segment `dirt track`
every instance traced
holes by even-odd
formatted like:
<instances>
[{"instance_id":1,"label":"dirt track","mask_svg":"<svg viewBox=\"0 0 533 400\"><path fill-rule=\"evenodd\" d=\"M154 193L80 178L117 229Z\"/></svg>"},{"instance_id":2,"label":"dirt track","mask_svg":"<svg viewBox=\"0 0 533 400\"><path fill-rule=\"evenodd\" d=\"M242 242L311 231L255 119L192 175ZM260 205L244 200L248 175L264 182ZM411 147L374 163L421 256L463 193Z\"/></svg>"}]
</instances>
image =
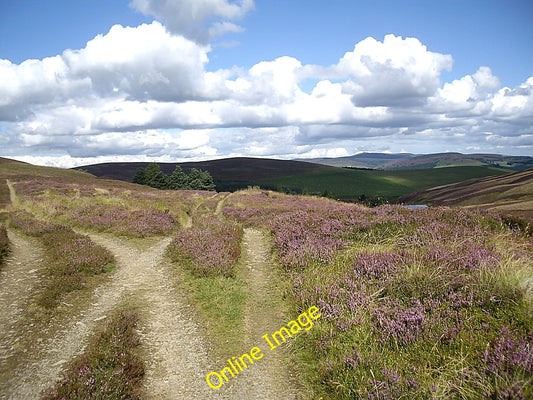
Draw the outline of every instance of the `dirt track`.
<instances>
[{"instance_id":1,"label":"dirt track","mask_svg":"<svg viewBox=\"0 0 533 400\"><path fill-rule=\"evenodd\" d=\"M0 276L0 307L4 311L0 320L0 399L37 399L40 392L56 383L65 365L84 350L90 336L102 323L108 313L122 301L133 301L140 306L143 323L139 330L141 338L141 353L145 356L146 374L144 382L145 398L151 399L296 399L297 390L283 361L284 348L265 352L265 357L215 391L207 385L205 378L210 371L218 371L225 366L225 360L213 359L211 352L212 345L199 325L193 306L188 304L186 296L177 289L171 278L176 272L175 267L163 256L171 238L140 240L129 240L103 234L90 234L91 239L111 251L116 258L117 267L107 281L95 289L89 304L53 319L45 330L34 332L27 332L32 327L19 325L38 276L42 252L36 240L30 240L19 234L9 232L13 251ZM278 305L278 291L273 284L272 266L267 240L261 232L247 229L244 238L244 276L250 295L246 310L242 353L262 343L261 335L276 330L286 322L282 313L272 305ZM216 208L220 213L223 197ZM24 345L17 347L18 340ZM17 201L13 193L12 200Z\"/></svg>"}]
</instances>

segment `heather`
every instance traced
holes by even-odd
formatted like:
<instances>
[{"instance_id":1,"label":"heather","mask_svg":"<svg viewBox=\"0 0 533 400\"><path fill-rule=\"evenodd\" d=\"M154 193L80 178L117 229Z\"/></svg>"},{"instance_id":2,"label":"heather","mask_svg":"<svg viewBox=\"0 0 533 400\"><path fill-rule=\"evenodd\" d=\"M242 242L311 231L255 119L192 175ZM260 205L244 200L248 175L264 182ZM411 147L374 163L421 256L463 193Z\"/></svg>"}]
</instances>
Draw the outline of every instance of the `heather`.
<instances>
[{"instance_id":1,"label":"heather","mask_svg":"<svg viewBox=\"0 0 533 400\"><path fill-rule=\"evenodd\" d=\"M45 262L47 274L47 278L38 299L39 305L46 309L53 309L59 302L62 296L75 290L79 290L85 287L89 277L108 272L113 268L114 258L108 250L96 244L87 236L76 233L70 227L34 218L30 213L23 211L13 212L10 219L10 226L17 229L28 235L40 238L45 250Z\"/></svg>"},{"instance_id":2,"label":"heather","mask_svg":"<svg viewBox=\"0 0 533 400\"><path fill-rule=\"evenodd\" d=\"M10 194L8 185L6 180L0 180L0 209L3 208L7 207L10 203Z\"/></svg>"},{"instance_id":3,"label":"heather","mask_svg":"<svg viewBox=\"0 0 533 400\"><path fill-rule=\"evenodd\" d=\"M119 310L107 323L104 329L94 337L84 352L73 361L55 386L47 390L41 395L41 399L45 400L73 398L80 399L140 399L142 379L144 375L144 365L136 350L140 343L139 337L136 330L139 320L137 312L133 309L125 308Z\"/></svg>"},{"instance_id":4,"label":"heather","mask_svg":"<svg viewBox=\"0 0 533 400\"><path fill-rule=\"evenodd\" d=\"M2 265L9 252L9 241L7 233L6 227L2 225L0 225L0 265Z\"/></svg>"},{"instance_id":5,"label":"heather","mask_svg":"<svg viewBox=\"0 0 533 400\"><path fill-rule=\"evenodd\" d=\"M22 201L23 207L48 220L85 229L114 233L127 236L142 237L168 235L175 231L179 225L184 223L194 207L210 195L208 192L190 191L161 191L149 188L141 188L131 185L123 187L104 180L97 188L94 183L88 184L42 178L19 181L15 183L17 194Z\"/></svg>"},{"instance_id":6,"label":"heather","mask_svg":"<svg viewBox=\"0 0 533 400\"><path fill-rule=\"evenodd\" d=\"M408 210L398 206L385 206L369 209L313 198L283 196L255 191L241 193L229 198L223 213L226 217L244 224L268 229L272 233L275 253L293 287L290 297L295 313L316 304L323 314L323 321L306 336L296 339L295 353L304 372L306 385L318 396L341 399L454 398L532 398L533 329L531 287L533 252L528 238L508 230L503 220L496 215L463 209L433 208L422 210Z\"/></svg>"},{"instance_id":7,"label":"heather","mask_svg":"<svg viewBox=\"0 0 533 400\"><path fill-rule=\"evenodd\" d=\"M168 253L173 261L186 266L195 277L235 277L235 265L240 255L240 244L243 232L241 227L231 222L223 222L215 216L206 216L196 219L193 228L181 228L176 234L168 249Z\"/></svg>"}]
</instances>

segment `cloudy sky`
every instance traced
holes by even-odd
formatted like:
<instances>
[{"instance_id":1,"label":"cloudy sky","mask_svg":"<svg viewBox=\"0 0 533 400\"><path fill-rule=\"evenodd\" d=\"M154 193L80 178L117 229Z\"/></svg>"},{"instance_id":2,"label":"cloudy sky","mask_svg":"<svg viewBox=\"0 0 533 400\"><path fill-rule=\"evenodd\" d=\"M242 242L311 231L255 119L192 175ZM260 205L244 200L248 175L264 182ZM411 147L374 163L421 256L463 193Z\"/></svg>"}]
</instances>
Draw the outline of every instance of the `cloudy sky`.
<instances>
[{"instance_id":1,"label":"cloudy sky","mask_svg":"<svg viewBox=\"0 0 533 400\"><path fill-rule=\"evenodd\" d=\"M336 157L365 151L426 153L450 151L533 155L533 2L529 0L201 0L0 0L0 155L43 165L72 166L107 161L180 161L242 156L283 158Z\"/></svg>"}]
</instances>

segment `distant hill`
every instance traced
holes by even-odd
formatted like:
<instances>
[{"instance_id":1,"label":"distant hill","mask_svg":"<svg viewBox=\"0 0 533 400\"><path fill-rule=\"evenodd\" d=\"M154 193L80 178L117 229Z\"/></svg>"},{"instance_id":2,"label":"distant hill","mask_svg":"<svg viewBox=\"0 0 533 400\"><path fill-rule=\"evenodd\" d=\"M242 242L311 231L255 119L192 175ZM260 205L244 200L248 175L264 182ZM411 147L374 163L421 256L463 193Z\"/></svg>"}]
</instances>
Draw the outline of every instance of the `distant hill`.
<instances>
[{"instance_id":1,"label":"distant hill","mask_svg":"<svg viewBox=\"0 0 533 400\"><path fill-rule=\"evenodd\" d=\"M268 189L279 189L291 192L321 195L325 194L339 199L350 200L380 197L388 200L421 189L461 181L466 179L505 174L505 170L483 167L453 167L427 170L421 169L412 171L402 170L395 171L347 169L305 162L254 158L229 158L225 159L200 162L172 163L158 163L162 171L169 175L178 164L187 172L192 168L207 170L213 177L218 191L232 191L252 186L258 186ZM136 170L141 167L146 167L148 163L106 163L85 166L77 168L97 176L122 180L131 182Z\"/></svg>"},{"instance_id":2,"label":"distant hill","mask_svg":"<svg viewBox=\"0 0 533 400\"><path fill-rule=\"evenodd\" d=\"M362 153L353 156L334 158L322 158L308 159L304 161L320 164L341 167L365 168L389 170L435 168L455 166L480 166L501 168L519 171L533 168L533 157L525 156L510 156L495 154L472 154L450 153L441 153L422 155L418 155L407 153L394 154L378 153Z\"/></svg>"},{"instance_id":3,"label":"distant hill","mask_svg":"<svg viewBox=\"0 0 533 400\"><path fill-rule=\"evenodd\" d=\"M187 174L193 168L208 170L215 180L220 181L229 181L242 182L243 184L252 183L266 179L277 178L284 176L308 174L315 174L330 170L336 170L336 168L312 163L293 161L258 158L239 157L235 158L230 158L198 162L166 163L157 163L165 174L170 174L179 164ZM85 171L97 176L128 181L132 181L134 175L138 168L145 167L149 164L145 162L140 162L122 163L119 162L115 163L104 163L85 166L74 168Z\"/></svg>"},{"instance_id":4,"label":"distant hill","mask_svg":"<svg viewBox=\"0 0 533 400\"><path fill-rule=\"evenodd\" d=\"M334 158L299 159L298 161L303 161L339 167L347 167L367 169L386 169L383 167L392 162L404 159L415 157L415 154L405 153L396 154L378 153L362 153L350 156Z\"/></svg>"},{"instance_id":5,"label":"distant hill","mask_svg":"<svg viewBox=\"0 0 533 400\"><path fill-rule=\"evenodd\" d=\"M461 206L471 206L503 212L533 220L533 168L525 171L516 172L499 176L474 179L418 191L399 198L398 202L417 204Z\"/></svg>"}]
</instances>

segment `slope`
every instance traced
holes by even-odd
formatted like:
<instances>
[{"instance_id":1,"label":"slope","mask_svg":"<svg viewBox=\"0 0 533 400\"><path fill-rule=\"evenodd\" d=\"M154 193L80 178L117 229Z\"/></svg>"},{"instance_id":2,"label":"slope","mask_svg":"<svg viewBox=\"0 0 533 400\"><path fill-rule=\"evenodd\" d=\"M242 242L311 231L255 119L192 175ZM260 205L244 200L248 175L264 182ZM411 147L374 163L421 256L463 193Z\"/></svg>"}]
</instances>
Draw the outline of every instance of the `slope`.
<instances>
[{"instance_id":1,"label":"slope","mask_svg":"<svg viewBox=\"0 0 533 400\"><path fill-rule=\"evenodd\" d=\"M415 192L397 199L399 202L410 203L421 203L433 205L450 205L473 206L496 211L502 211L514 215L533 219L533 168L529 170L507 174L502 176L482 178L432 188Z\"/></svg>"},{"instance_id":2,"label":"slope","mask_svg":"<svg viewBox=\"0 0 533 400\"><path fill-rule=\"evenodd\" d=\"M206 169L213 176L218 191L233 191L255 185L268 189L277 189L299 193L304 192L317 195L327 194L338 199L353 200L362 197L379 197L388 199L407 194L413 191L434 186L458 182L467 179L503 174L507 172L501 169L475 166L466 166L435 169L406 171L358 170L334 167L304 162L253 158L232 158L191 163L159 163L161 170L169 175L178 164L187 172L190 168ZM85 166L78 168L98 176L130 181L139 167L146 167L147 163L109 163Z\"/></svg>"}]
</instances>

